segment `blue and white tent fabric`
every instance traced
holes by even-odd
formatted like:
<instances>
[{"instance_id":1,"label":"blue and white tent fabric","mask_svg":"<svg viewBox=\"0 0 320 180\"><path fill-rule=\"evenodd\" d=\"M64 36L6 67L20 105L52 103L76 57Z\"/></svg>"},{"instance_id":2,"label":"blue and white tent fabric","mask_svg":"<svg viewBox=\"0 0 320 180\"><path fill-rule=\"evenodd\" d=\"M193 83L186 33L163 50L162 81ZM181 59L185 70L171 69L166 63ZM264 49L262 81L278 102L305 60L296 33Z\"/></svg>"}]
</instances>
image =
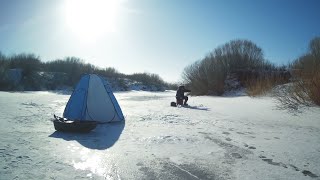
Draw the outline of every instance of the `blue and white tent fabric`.
<instances>
[{"instance_id":1,"label":"blue and white tent fabric","mask_svg":"<svg viewBox=\"0 0 320 180\"><path fill-rule=\"evenodd\" d=\"M87 74L82 77L73 92L65 108L63 115L65 118L76 121L82 121L80 120L91 121L97 121L101 123L110 122L123 121L124 119L121 109L107 81L101 77L97 75L93 74Z\"/></svg>"}]
</instances>

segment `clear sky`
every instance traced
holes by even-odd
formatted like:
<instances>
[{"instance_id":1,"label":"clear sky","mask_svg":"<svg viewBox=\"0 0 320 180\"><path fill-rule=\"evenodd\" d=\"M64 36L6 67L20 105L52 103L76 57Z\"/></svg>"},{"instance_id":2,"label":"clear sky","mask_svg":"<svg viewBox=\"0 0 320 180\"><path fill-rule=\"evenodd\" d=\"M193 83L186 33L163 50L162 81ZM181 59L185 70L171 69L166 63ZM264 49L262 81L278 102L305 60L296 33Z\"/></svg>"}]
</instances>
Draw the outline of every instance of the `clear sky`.
<instances>
[{"instance_id":1,"label":"clear sky","mask_svg":"<svg viewBox=\"0 0 320 180\"><path fill-rule=\"evenodd\" d=\"M202 58L216 47L234 39L247 39L252 41L262 48L267 59L277 64L285 64L293 60L307 51L309 41L316 36L320 36L320 0L117 0L0 0L0 51L7 56L16 53L33 53L40 56L43 61L48 61L71 56L82 58L87 62L102 67L115 67L118 71L128 74L136 72L146 72L159 74L165 81L174 82L179 80L184 67Z\"/></svg>"}]
</instances>

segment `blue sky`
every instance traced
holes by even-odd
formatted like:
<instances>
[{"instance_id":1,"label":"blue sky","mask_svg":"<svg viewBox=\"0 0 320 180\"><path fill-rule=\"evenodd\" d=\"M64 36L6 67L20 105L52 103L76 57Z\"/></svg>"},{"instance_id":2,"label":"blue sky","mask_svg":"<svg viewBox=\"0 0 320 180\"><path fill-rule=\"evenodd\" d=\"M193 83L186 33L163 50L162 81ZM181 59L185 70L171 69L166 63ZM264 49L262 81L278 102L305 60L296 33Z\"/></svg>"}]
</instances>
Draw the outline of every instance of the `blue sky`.
<instances>
[{"instance_id":1,"label":"blue sky","mask_svg":"<svg viewBox=\"0 0 320 180\"><path fill-rule=\"evenodd\" d=\"M43 61L53 60L70 56L75 56L100 67L114 67L121 72L128 74L136 72L144 72L157 73L165 80L171 82L179 81L184 67L202 58L216 47L234 39L247 39L252 41L262 48L267 59L276 64L285 64L293 60L307 51L309 41L314 37L320 36L320 0L198 0L120 0L116 1L108 0L102 2L98 0L27 0L0 0L0 51L7 56L16 53L33 53L40 56Z\"/></svg>"}]
</instances>

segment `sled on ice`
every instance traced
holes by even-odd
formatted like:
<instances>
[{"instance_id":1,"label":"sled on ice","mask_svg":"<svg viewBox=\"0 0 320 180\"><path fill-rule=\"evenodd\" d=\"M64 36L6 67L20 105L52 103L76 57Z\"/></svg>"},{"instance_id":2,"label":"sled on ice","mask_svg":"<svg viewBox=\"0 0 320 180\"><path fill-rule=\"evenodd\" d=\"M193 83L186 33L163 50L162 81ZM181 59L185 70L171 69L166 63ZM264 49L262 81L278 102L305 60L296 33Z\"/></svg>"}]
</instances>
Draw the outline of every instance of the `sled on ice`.
<instances>
[{"instance_id":1,"label":"sled on ice","mask_svg":"<svg viewBox=\"0 0 320 180\"><path fill-rule=\"evenodd\" d=\"M98 123L97 121L84 121L70 120L56 116L55 114L54 117L55 118L53 121L55 130L59 131L68 132L89 133L87 132L89 132L94 129L95 129Z\"/></svg>"}]
</instances>

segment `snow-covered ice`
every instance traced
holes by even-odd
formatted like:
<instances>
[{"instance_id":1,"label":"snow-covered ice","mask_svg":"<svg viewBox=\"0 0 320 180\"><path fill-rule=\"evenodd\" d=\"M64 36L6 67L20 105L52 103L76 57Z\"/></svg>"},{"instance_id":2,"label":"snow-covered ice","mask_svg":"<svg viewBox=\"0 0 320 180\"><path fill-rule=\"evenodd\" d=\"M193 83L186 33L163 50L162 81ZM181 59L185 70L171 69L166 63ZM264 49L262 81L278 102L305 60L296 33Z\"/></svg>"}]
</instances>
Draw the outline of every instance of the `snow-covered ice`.
<instances>
[{"instance_id":1,"label":"snow-covered ice","mask_svg":"<svg viewBox=\"0 0 320 180\"><path fill-rule=\"evenodd\" d=\"M126 119L125 123L120 123L99 125L95 130L88 134L76 134L56 132L51 121L53 114L61 115L70 95L66 95L47 92L38 92L16 93L0 92L0 179L223 179L316 179L320 179L320 108L310 108L299 114L291 114L286 111L277 109L275 100L271 97L251 98L246 96L234 97L189 97L190 107L170 107L170 102L174 100L175 92L169 91L159 93L133 91L115 93Z\"/></svg>"}]
</instances>

